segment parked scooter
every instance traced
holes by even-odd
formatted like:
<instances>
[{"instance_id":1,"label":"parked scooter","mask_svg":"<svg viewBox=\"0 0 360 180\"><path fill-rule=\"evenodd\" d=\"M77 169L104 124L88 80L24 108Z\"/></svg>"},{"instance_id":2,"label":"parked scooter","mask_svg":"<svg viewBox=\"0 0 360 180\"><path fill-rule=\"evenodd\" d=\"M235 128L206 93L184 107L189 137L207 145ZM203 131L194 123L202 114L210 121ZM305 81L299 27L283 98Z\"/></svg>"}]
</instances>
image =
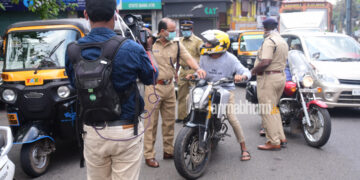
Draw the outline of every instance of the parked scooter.
<instances>
[{"instance_id":1,"label":"parked scooter","mask_svg":"<svg viewBox=\"0 0 360 180\"><path fill-rule=\"evenodd\" d=\"M13 162L7 156L11 149L13 144L13 139L11 131L12 130L8 127L0 126L0 179L3 180L13 180L14 178L15 170L15 166Z\"/></svg>"},{"instance_id":2,"label":"parked scooter","mask_svg":"<svg viewBox=\"0 0 360 180\"><path fill-rule=\"evenodd\" d=\"M193 80L197 84L190 90L189 97L189 102L191 103L188 116L185 120L185 125L180 131L176 138L174 150L174 158L175 166L180 175L188 179L195 179L201 176L204 172L210 160L212 149L217 146L218 142L228 135L227 132L228 128L225 122L227 120L225 107L229 100L230 92L220 86L226 83L233 83L232 79L225 78L215 82L208 82L205 80Z\"/></svg>"},{"instance_id":3,"label":"parked scooter","mask_svg":"<svg viewBox=\"0 0 360 180\"><path fill-rule=\"evenodd\" d=\"M311 69L312 67L308 62L302 52L297 50L293 50L288 52L288 62L292 77L292 81L287 81L285 87L284 91L279 103L279 108L282 120L284 126L289 126L292 128L300 127L308 144L313 147L320 147L326 144L329 139L331 131L331 121L329 113L327 109L327 105L318 98L317 99L316 94L322 92L321 88L313 87L313 80L316 75L312 73ZM256 82L248 82L246 89L246 99L253 103L258 103L257 99Z\"/></svg>"}]
</instances>

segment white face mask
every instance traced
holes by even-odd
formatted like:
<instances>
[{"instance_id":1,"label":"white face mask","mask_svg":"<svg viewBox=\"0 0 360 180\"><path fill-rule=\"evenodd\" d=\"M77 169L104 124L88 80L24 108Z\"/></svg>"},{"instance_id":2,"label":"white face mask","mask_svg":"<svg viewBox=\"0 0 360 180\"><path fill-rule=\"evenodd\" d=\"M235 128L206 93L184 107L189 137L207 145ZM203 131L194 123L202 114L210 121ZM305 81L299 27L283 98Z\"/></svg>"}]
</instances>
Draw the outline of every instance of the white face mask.
<instances>
[{"instance_id":1,"label":"white face mask","mask_svg":"<svg viewBox=\"0 0 360 180\"><path fill-rule=\"evenodd\" d=\"M275 28L274 30L269 31L265 31L264 34L264 38L268 37L269 35L275 32L277 32Z\"/></svg>"}]
</instances>

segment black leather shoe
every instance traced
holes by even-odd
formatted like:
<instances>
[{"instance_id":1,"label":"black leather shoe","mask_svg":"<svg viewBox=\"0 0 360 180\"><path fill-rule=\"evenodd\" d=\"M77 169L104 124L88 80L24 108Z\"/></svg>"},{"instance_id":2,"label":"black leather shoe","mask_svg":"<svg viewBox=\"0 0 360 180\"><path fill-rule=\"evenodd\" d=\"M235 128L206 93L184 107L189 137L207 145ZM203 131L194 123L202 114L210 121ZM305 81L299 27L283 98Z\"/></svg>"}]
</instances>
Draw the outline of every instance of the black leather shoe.
<instances>
[{"instance_id":1,"label":"black leather shoe","mask_svg":"<svg viewBox=\"0 0 360 180\"><path fill-rule=\"evenodd\" d=\"M183 119L176 119L176 121L174 122L179 123L183 123Z\"/></svg>"},{"instance_id":2,"label":"black leather shoe","mask_svg":"<svg viewBox=\"0 0 360 180\"><path fill-rule=\"evenodd\" d=\"M286 148L287 146L287 141L285 138L284 140L280 140L280 144L282 148Z\"/></svg>"}]
</instances>

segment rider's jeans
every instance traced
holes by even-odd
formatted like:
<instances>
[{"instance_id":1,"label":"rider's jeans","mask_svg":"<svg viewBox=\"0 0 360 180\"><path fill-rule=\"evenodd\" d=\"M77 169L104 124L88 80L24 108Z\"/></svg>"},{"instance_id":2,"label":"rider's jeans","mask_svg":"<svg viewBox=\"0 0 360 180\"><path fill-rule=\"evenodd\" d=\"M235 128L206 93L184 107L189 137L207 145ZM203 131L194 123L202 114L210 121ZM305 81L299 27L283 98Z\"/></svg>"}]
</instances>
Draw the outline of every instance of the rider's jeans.
<instances>
[{"instance_id":1,"label":"rider's jeans","mask_svg":"<svg viewBox=\"0 0 360 180\"><path fill-rule=\"evenodd\" d=\"M239 143L245 142L245 139L244 134L239 121L237 120L236 115L237 114L233 113L237 111L234 108L235 99L234 94L231 90L227 109L227 116L231 126L232 126L233 129L237 139Z\"/></svg>"},{"instance_id":2,"label":"rider's jeans","mask_svg":"<svg viewBox=\"0 0 360 180\"><path fill-rule=\"evenodd\" d=\"M84 131L86 132L84 136L84 156L86 161L87 175L87 180L113 180L132 179L136 180L139 179L143 149L143 135L128 141L116 141L106 140L100 137L96 132L93 127L84 125ZM122 126L113 126L111 127L106 127L103 129L98 131L103 137L115 139L124 139L134 137L133 128L122 129ZM140 121L138 131L139 133L143 131L143 126Z\"/></svg>"}]
</instances>

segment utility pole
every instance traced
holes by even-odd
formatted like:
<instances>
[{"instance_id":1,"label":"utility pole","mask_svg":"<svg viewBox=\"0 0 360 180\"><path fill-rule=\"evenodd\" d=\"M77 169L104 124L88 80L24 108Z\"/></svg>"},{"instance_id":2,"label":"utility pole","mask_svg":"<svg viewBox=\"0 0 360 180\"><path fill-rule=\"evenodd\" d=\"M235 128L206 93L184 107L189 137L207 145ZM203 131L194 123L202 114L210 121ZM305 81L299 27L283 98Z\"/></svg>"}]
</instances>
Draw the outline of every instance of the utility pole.
<instances>
[{"instance_id":1,"label":"utility pole","mask_svg":"<svg viewBox=\"0 0 360 180\"><path fill-rule=\"evenodd\" d=\"M351 8L352 0L346 0L346 31L347 35L351 35L350 36L352 35L351 20Z\"/></svg>"}]
</instances>

